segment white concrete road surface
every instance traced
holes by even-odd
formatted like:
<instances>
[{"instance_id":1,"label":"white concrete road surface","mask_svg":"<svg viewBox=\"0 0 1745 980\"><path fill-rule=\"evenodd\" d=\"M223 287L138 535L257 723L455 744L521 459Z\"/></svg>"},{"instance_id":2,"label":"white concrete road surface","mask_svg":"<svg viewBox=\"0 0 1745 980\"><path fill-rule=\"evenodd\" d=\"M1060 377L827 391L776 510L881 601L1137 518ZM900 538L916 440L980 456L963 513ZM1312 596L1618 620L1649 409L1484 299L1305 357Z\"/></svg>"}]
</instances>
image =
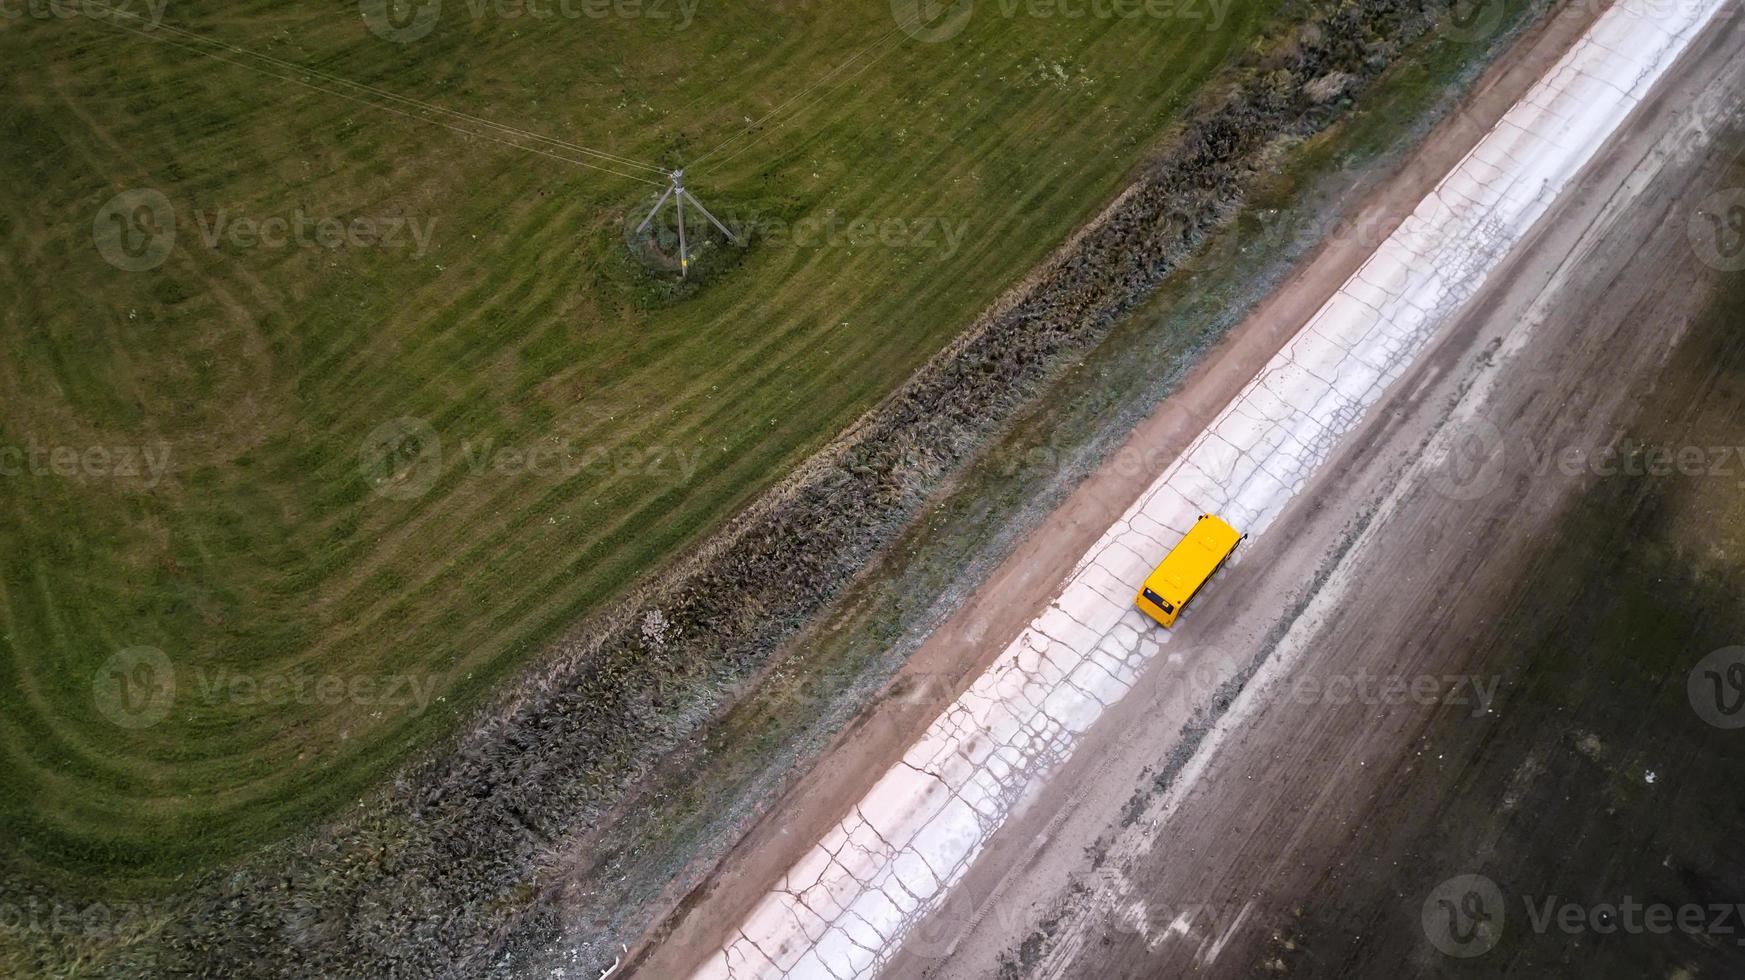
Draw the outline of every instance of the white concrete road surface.
<instances>
[{"instance_id":1,"label":"white concrete road surface","mask_svg":"<svg viewBox=\"0 0 1745 980\"><path fill-rule=\"evenodd\" d=\"M917 922L937 907L998 827L1034 794L1106 708L1122 698L1147 663L1168 654L1169 636L1131 607L1139 582L1202 512L1216 513L1251 535L1260 535L1517 243L1521 241L1720 7L1720 0L1654 4L1651 14L1632 0L1613 7L1439 185L1358 271L1082 559L1059 595L866 795L757 906L726 946L696 973L699 978L845 978L877 975Z\"/></svg>"}]
</instances>

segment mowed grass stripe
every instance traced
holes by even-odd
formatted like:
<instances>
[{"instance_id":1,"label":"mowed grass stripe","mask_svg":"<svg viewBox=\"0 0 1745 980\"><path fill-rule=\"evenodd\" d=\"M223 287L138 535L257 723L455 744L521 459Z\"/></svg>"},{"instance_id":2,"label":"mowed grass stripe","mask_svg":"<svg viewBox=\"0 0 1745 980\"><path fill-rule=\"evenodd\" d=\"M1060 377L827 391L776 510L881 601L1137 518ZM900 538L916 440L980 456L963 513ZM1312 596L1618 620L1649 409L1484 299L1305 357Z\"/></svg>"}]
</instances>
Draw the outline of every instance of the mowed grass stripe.
<instances>
[{"instance_id":1,"label":"mowed grass stripe","mask_svg":"<svg viewBox=\"0 0 1745 980\"><path fill-rule=\"evenodd\" d=\"M541 593L543 593L544 589L539 589L539 593L537 593L535 594L538 595Z\"/></svg>"},{"instance_id":2,"label":"mowed grass stripe","mask_svg":"<svg viewBox=\"0 0 1745 980\"><path fill-rule=\"evenodd\" d=\"M155 76L157 95L81 102L90 122L60 120L59 138L81 151L42 185L56 255L93 329L80 341L67 311L39 304L8 328L20 340L45 326L59 337L26 374L4 376L50 439L80 428L87 438L162 436L178 453L172 480L151 491L40 480L0 490L54 508L26 510L5 580L6 608L43 606L62 622L20 615L7 626L65 654L58 661L6 646L26 699L7 696L4 752L45 795L6 814L32 864L139 884L226 858L335 812L566 627L702 536L890 390L1119 187L1143 143L1272 9L1257 4L1216 35L1183 36L1178 25L978 19L952 44L905 43L835 96L808 104L696 187L718 212L972 221L959 252L755 246L722 278L686 299L627 261L614 220L645 198L630 185L520 159L514 151L299 91L252 88L239 70L192 62L142 41L73 59L72 93L102 93ZM349 18L285 15L258 3L214 21L211 4L179 9L177 23L229 37L267 30L273 55L618 152L675 163L722 142L890 27L882 2L829 10L703 14L688 33L612 23L577 55L578 34L559 25L443 22L425 45L379 43ZM165 189L180 208L226 208L245 215L407 213L440 221L433 253L206 248L194 227L158 273L117 276L89 253L89 216L109 192L141 182ZM441 677L443 708L375 716L371 705L188 703L150 730L122 732L95 714L90 678L114 649L142 643L164 647L191 684L219 668L370 676L402 670ZM455 456L465 438L524 448L557 436L602 451L661 446L705 451L695 475L604 472L543 479L477 475L452 455L436 486L416 502L380 499L363 484L356 451L373 427L404 414L427 419ZM81 573L99 592L66 589L50 523L83 523L115 539L119 555L90 555ZM122 594L148 568L158 602L109 610L89 596ZM42 566L43 589L19 590L19 554ZM1041 84L1032 71L1061 63L1071 84ZM45 60L69 38L32 29ZM206 843L195 849L168 839L194 826ZM6 291L37 292L44 279L25 274Z\"/></svg>"}]
</instances>

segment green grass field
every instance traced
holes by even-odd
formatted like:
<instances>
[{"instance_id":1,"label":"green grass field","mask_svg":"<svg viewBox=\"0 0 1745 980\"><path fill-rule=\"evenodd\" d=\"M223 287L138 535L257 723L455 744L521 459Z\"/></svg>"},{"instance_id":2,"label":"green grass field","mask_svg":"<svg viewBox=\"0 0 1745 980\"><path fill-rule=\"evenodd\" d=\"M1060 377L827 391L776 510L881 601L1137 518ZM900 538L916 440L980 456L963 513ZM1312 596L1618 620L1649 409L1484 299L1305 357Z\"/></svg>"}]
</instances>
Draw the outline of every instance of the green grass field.
<instances>
[{"instance_id":1,"label":"green grass field","mask_svg":"<svg viewBox=\"0 0 1745 980\"><path fill-rule=\"evenodd\" d=\"M699 539L891 389L1112 196L1173 115L1282 12L1275 0L1234 3L1217 26L1202 18L1062 19L981 3L959 35L935 44L896 34L888 3L699 3L693 17L534 17L447 0L428 35L403 45L372 34L356 5L188 2L166 7L162 23L316 70L587 146L669 166L696 160L778 106L777 124L710 157L686 181L719 215L767 229L837 216L839 231L760 238L742 251L707 245L697 278L683 284L633 257L620 218L639 219L655 187L458 133L243 68L167 31L134 33L90 14L0 20L0 238L0 399L0 618L0 828L6 860L22 873L109 891L145 892L334 817L578 620ZM126 189L157 189L175 211L174 245L155 269L121 271L99 249L111 197ZM298 216L412 222L429 243L350 247L253 244L229 222ZM436 439L375 488L366 448L400 418Z\"/></svg>"}]
</instances>

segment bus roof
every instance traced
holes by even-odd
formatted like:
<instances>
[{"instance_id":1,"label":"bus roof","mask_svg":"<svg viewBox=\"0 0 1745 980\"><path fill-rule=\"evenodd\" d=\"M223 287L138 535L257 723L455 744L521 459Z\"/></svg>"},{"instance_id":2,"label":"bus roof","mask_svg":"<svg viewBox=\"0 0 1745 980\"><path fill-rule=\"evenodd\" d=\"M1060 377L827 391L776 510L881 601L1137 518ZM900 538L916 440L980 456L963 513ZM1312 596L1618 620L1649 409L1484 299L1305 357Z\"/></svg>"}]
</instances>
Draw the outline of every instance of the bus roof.
<instances>
[{"instance_id":1,"label":"bus roof","mask_svg":"<svg viewBox=\"0 0 1745 980\"><path fill-rule=\"evenodd\" d=\"M1204 515L1146 579L1144 586L1178 606L1186 602L1213 572L1241 539L1241 534L1225 522L1213 515Z\"/></svg>"}]
</instances>

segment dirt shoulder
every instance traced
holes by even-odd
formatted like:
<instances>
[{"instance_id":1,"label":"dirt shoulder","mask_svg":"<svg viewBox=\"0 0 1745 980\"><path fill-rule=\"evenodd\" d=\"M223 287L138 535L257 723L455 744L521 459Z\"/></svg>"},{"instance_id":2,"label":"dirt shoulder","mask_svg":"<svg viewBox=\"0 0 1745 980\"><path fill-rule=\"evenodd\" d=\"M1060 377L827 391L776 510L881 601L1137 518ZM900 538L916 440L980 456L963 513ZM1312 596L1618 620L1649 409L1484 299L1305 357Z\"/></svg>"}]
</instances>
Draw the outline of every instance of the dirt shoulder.
<instances>
[{"instance_id":1,"label":"dirt shoulder","mask_svg":"<svg viewBox=\"0 0 1745 980\"><path fill-rule=\"evenodd\" d=\"M1721 18L1680 64L1374 418L1296 502L1179 639L1196 656L1266 660L1191 756L1182 757L1183 715L1152 710L1181 675L1158 670L1106 717L1021 820L1009 824L891 976L1159 976L1732 975L1745 957L1715 936L1636 937L1533 933L1519 899L1551 895L1582 902L1738 900L1738 862L1723 856L1737 802L1737 764L1717 762L1725 743L1685 703L1685 676L1706 651L1737 640L1736 589L1736 503L1725 549L1716 549L1715 523L1679 546L1663 539L1665 503L1686 493L1674 480L1598 479L1545 462L1569 447L1592 453L1639 429L1672 445L1736 443L1737 409L1693 409L1709 398L1737 399L1738 331L1723 328L1708 353L1685 350L1719 277L1692 254L1688 219L1735 165L1738 147L1704 143L1719 124L1714 96L1745 84L1738 19ZM1508 933L1495 954L1469 961L1442 954L1433 920L1421 914L1441 882L1466 873L1490 874L1508 897ZM1449 428L1500 440L1481 470L1459 474L1430 464ZM1435 696L1418 700L1331 697L1331 682L1435 681ZM1477 404L1484 423L1449 422L1452 405ZM1732 482L1709 481L1697 492L1738 501Z\"/></svg>"},{"instance_id":2,"label":"dirt shoulder","mask_svg":"<svg viewBox=\"0 0 1745 980\"><path fill-rule=\"evenodd\" d=\"M638 976L682 976L714 951L774 883L826 831L834 825L927 726L1053 597L1082 554L1351 274L1433 186L1545 72L1601 11L1594 6L1569 7L1531 30L1486 73L1457 111L1433 130L1417 152L1363 202L1347 225L1363 232L1327 243L1191 372L1179 389L1136 428L1121 449L1022 541L979 590L915 651L883 696L842 731L806 775L794 782L673 917L634 948L629 962Z\"/></svg>"}]
</instances>

